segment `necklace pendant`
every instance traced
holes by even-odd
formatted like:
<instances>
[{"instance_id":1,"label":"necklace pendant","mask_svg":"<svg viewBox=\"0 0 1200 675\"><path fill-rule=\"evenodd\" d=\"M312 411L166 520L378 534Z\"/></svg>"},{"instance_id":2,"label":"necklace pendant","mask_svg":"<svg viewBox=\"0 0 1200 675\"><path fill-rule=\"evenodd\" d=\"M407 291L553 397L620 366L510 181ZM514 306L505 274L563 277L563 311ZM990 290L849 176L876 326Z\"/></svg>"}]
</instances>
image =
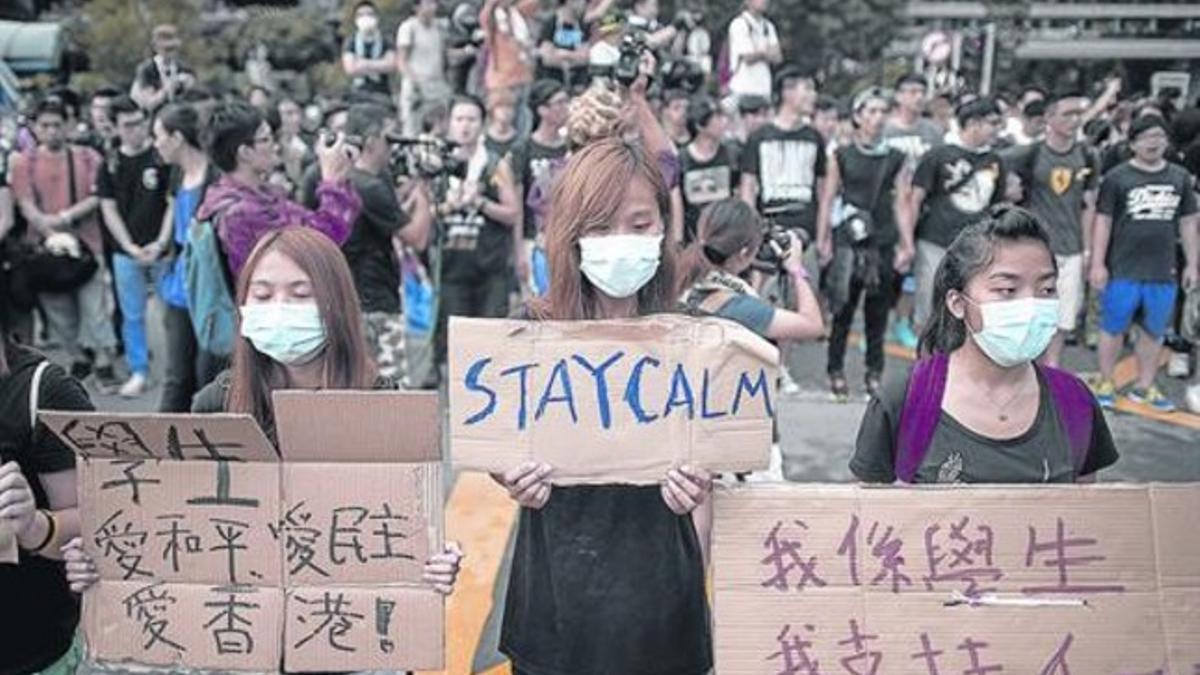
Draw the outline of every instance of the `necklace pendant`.
<instances>
[{"instance_id":1,"label":"necklace pendant","mask_svg":"<svg viewBox=\"0 0 1200 675\"><path fill-rule=\"evenodd\" d=\"M1007 422L1009 417L1005 414L1000 414L998 417L1001 422Z\"/></svg>"}]
</instances>

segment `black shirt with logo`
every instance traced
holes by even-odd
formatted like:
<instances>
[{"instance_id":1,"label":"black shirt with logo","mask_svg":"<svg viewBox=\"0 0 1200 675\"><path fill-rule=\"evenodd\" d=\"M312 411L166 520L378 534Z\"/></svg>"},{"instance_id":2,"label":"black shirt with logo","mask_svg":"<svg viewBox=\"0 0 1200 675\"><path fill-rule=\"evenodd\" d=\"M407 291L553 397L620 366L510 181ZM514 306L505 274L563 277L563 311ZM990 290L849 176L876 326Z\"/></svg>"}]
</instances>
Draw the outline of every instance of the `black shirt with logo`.
<instances>
[{"instance_id":1,"label":"black shirt with logo","mask_svg":"<svg viewBox=\"0 0 1200 675\"><path fill-rule=\"evenodd\" d=\"M131 239L137 246L144 246L155 241L161 229L170 177L169 168L163 164L153 148L148 148L139 154L128 155L118 150L107 157L97 179L97 194L102 199L113 199L129 233Z\"/></svg>"},{"instance_id":2,"label":"black shirt with logo","mask_svg":"<svg viewBox=\"0 0 1200 675\"><path fill-rule=\"evenodd\" d=\"M523 225L523 234L526 239L533 239L537 234L542 224L538 223L534 210L528 206L527 199L534 185L540 183L545 186L547 177L557 162L567 155L567 148L565 143L554 146L543 145L531 137L524 142L513 147L510 157L510 165L514 173L514 178L519 186L521 202L525 213Z\"/></svg>"},{"instance_id":3,"label":"black shirt with logo","mask_svg":"<svg viewBox=\"0 0 1200 675\"><path fill-rule=\"evenodd\" d=\"M1004 197L1006 174L1001 158L991 149L971 150L958 145L950 144L937 147L926 153L918 165L913 180L914 186L925 190L925 196L917 225L917 238L946 248L964 228L982 219L989 207L1001 201Z\"/></svg>"},{"instance_id":4,"label":"black shirt with logo","mask_svg":"<svg viewBox=\"0 0 1200 675\"><path fill-rule=\"evenodd\" d=\"M1192 175L1177 165L1168 163L1159 171L1147 172L1126 161L1105 175L1101 184L1097 209L1099 213L1110 217L1112 222L1110 240L1106 257L1110 278L1162 283L1175 283L1177 262L1175 244L1179 231L1180 219L1197 212Z\"/></svg>"},{"instance_id":5,"label":"black shirt with logo","mask_svg":"<svg viewBox=\"0 0 1200 675\"><path fill-rule=\"evenodd\" d=\"M725 144L720 144L713 156L704 160L698 159L694 153L695 146L690 145L681 150L681 188L684 205L684 243L692 241L696 235L696 230L701 211L710 204L736 195L740 174L737 158L732 148Z\"/></svg>"},{"instance_id":6,"label":"black shirt with logo","mask_svg":"<svg viewBox=\"0 0 1200 675\"><path fill-rule=\"evenodd\" d=\"M870 212L873 229L872 236L877 246L894 246L899 238L893 206L896 180L908 160L904 153L888 146L882 146L882 152L867 152L855 144L840 147L836 150L843 201L857 209Z\"/></svg>"},{"instance_id":7,"label":"black shirt with logo","mask_svg":"<svg viewBox=\"0 0 1200 675\"><path fill-rule=\"evenodd\" d=\"M752 134L741 159L741 169L743 173L754 175L758 183L758 204L760 211L789 228L804 228L815 240L818 197L818 181L824 177L826 169L825 143L819 133L810 126L803 125L794 129L782 129L772 121Z\"/></svg>"},{"instance_id":8,"label":"black shirt with logo","mask_svg":"<svg viewBox=\"0 0 1200 675\"><path fill-rule=\"evenodd\" d=\"M1041 141L1031 145L1018 147L1007 158L1010 170L1019 176L1023 187L1022 205L1035 215L1048 235L1053 253L1063 256L1080 254L1083 250L1082 229L1082 215L1086 193L1097 188L1099 177L1099 158L1084 145L1077 143L1064 153L1059 153Z\"/></svg>"},{"instance_id":9,"label":"black shirt with logo","mask_svg":"<svg viewBox=\"0 0 1200 675\"><path fill-rule=\"evenodd\" d=\"M442 216L440 225L443 256L442 282L474 283L491 276L507 273L512 256L512 232L510 228L485 216L483 212L473 207L468 207ZM480 192L487 200L496 201L498 197L496 175L499 170L509 171L494 153L489 152L488 161L479 178ZM452 188L460 179L451 178Z\"/></svg>"}]
</instances>

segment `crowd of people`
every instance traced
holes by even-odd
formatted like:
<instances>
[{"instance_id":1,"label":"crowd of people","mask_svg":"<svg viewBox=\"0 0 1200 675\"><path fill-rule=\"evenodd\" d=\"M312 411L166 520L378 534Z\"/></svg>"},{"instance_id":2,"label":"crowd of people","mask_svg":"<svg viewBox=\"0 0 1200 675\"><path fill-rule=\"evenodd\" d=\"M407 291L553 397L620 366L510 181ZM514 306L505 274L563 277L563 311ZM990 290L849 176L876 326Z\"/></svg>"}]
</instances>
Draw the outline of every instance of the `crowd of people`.
<instances>
[{"instance_id":1,"label":"crowd of people","mask_svg":"<svg viewBox=\"0 0 1200 675\"><path fill-rule=\"evenodd\" d=\"M917 72L838 101L822 95L817 75L787 64L765 0L750 0L716 41L692 13L662 24L656 0L618 8L612 0L561 0L543 17L514 0L486 0L477 17L440 18L436 1L421 0L391 38L373 2L357 1L341 60L351 88L323 106L259 86L238 95L209 91L181 59L177 27L154 27L152 49L127 88L41 91L9 130L0 164L0 442L0 516L12 523L22 549L23 601L42 615L8 613L5 635L30 636L0 670L37 671L72 657L71 593L94 582L94 568L79 544L72 455L26 413L92 407L84 386L137 399L150 390L151 360L163 360L160 412L250 413L273 439L272 389L436 388L446 363L449 316L570 320L626 318L673 311L726 318L782 345L825 339L828 388L836 401L851 399L845 361L861 304L867 406L850 469L871 482L1069 482L1091 478L1118 458L1101 409L1118 403L1113 371L1123 348L1132 343L1139 375L1125 397L1166 414L1176 408L1158 383L1165 354L1172 374L1186 376L1200 317L1199 110L1163 97L1124 96L1114 78L1099 95L1029 88L1010 98L934 92ZM685 466L671 470L660 485L551 488L553 467L530 464L496 477L522 508L501 643L519 673L644 672L703 674L713 665L704 584L712 475ZM1067 344L1097 346L1101 376L1091 387L1062 369ZM918 363L905 377L883 378L887 340L917 351ZM449 593L461 555L452 547L426 564L429 582ZM604 574L623 602L604 604L586 588L593 574ZM606 542L603 559L580 559L579 536ZM36 346L51 346L68 361L47 367ZM152 351L147 334L165 333L165 353ZM1190 406L1200 412L1200 384L1191 385ZM148 312L152 295L165 310Z\"/></svg>"}]
</instances>

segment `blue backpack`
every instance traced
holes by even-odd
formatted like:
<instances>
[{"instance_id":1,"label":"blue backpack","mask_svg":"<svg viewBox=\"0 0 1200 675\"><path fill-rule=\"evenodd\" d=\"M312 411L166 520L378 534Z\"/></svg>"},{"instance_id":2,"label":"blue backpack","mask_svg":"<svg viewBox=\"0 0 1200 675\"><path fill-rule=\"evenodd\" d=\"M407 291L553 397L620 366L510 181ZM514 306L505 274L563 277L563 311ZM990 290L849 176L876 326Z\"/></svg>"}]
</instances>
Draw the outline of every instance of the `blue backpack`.
<instances>
[{"instance_id":1,"label":"blue backpack","mask_svg":"<svg viewBox=\"0 0 1200 675\"><path fill-rule=\"evenodd\" d=\"M232 354L236 325L236 311L229 287L223 253L214 221L193 219L182 254L188 309L199 350L218 356L228 356Z\"/></svg>"}]
</instances>

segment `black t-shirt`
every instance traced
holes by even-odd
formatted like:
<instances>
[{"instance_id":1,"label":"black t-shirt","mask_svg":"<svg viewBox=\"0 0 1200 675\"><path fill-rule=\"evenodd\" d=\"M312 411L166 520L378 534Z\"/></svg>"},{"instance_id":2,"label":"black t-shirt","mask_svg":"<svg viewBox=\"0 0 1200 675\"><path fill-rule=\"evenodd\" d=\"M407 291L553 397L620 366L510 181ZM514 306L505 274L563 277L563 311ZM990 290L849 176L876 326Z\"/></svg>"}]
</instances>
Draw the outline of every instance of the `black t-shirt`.
<instances>
[{"instance_id":1,"label":"black t-shirt","mask_svg":"<svg viewBox=\"0 0 1200 675\"><path fill-rule=\"evenodd\" d=\"M896 177L903 168L907 159L905 153L884 145L885 151L880 153L866 153L856 143L836 149L836 156L840 173L841 193L844 201L858 209L870 212L874 230L872 234L877 246L894 246L899 238L893 208Z\"/></svg>"},{"instance_id":2,"label":"black t-shirt","mask_svg":"<svg viewBox=\"0 0 1200 675\"><path fill-rule=\"evenodd\" d=\"M364 312L400 313L400 299L399 292L400 274L392 243L393 236L409 222L409 216L401 209L390 182L385 178L353 169L350 174L351 183L362 202L362 208L348 238L342 247L351 271Z\"/></svg>"},{"instance_id":3,"label":"black t-shirt","mask_svg":"<svg viewBox=\"0 0 1200 675\"><path fill-rule=\"evenodd\" d=\"M441 216L442 242L442 281L463 283L474 283L482 281L491 276L506 273L512 256L512 229L485 216L482 212L472 209L468 209ZM497 200L496 173L501 168L499 157L489 152L488 162L479 179L483 196L492 201ZM452 182L459 180L451 177Z\"/></svg>"},{"instance_id":4,"label":"black t-shirt","mask_svg":"<svg viewBox=\"0 0 1200 675\"><path fill-rule=\"evenodd\" d=\"M150 58L140 63L135 72L135 79L140 85L156 90L163 88L163 79L162 74L153 58ZM180 63L175 66L178 73L183 73L194 74L192 70L186 66Z\"/></svg>"},{"instance_id":5,"label":"black t-shirt","mask_svg":"<svg viewBox=\"0 0 1200 675\"><path fill-rule=\"evenodd\" d=\"M519 140L519 134L514 134L511 138L502 141L494 138L489 134L485 134L484 142L488 150L498 157L506 157Z\"/></svg>"},{"instance_id":6,"label":"black t-shirt","mask_svg":"<svg viewBox=\"0 0 1200 675\"><path fill-rule=\"evenodd\" d=\"M539 675L703 675L712 668L712 648L701 548L691 517L674 515L662 501L659 486L595 486L555 487L547 504L540 510L521 509L499 647L519 669Z\"/></svg>"},{"instance_id":7,"label":"black t-shirt","mask_svg":"<svg viewBox=\"0 0 1200 675\"><path fill-rule=\"evenodd\" d=\"M700 214L704 207L717 201L735 196L740 175L737 160L728 146L721 144L711 158L702 161L696 158L692 151L693 146L687 146L680 152L681 168L681 189L684 205L684 242L690 242L695 236Z\"/></svg>"},{"instance_id":8,"label":"black t-shirt","mask_svg":"<svg viewBox=\"0 0 1200 675\"><path fill-rule=\"evenodd\" d=\"M1077 143L1065 153L1059 153L1040 140L1032 145L1018 147L1005 156L1009 169L1020 177L1023 188L1023 205L1037 217L1049 237L1052 251L1057 255L1077 255L1083 251L1082 228L1082 213L1085 202L1085 193L1096 189L1099 181L1099 160L1091 150L1081 143Z\"/></svg>"},{"instance_id":9,"label":"black t-shirt","mask_svg":"<svg viewBox=\"0 0 1200 675\"><path fill-rule=\"evenodd\" d=\"M556 15L543 23L537 42L538 46L548 43L560 49L575 50L588 42L584 27L578 22L565 21ZM588 83L588 65L585 63L566 68L546 65L539 59L537 71L537 79L550 79L561 83L570 88L582 87Z\"/></svg>"},{"instance_id":10,"label":"black t-shirt","mask_svg":"<svg viewBox=\"0 0 1200 675\"><path fill-rule=\"evenodd\" d=\"M1158 172L1145 172L1128 161L1105 175L1101 184L1097 208L1098 212L1111 218L1112 226L1106 261L1111 278L1148 282L1175 283L1177 262L1175 245L1180 219L1197 211L1192 176L1179 166L1168 163Z\"/></svg>"},{"instance_id":11,"label":"black t-shirt","mask_svg":"<svg viewBox=\"0 0 1200 675\"><path fill-rule=\"evenodd\" d=\"M102 199L114 199L133 242L141 247L153 242L159 234L166 206L166 198L170 180L169 168L161 162L154 148L149 148L139 154L131 156L119 151L109 154L100 171L97 183L97 194Z\"/></svg>"},{"instance_id":12,"label":"black t-shirt","mask_svg":"<svg viewBox=\"0 0 1200 675\"><path fill-rule=\"evenodd\" d=\"M351 35L346 38L343 44L343 53L355 54L358 58L375 59L381 58L390 51L394 52L395 47L390 38L381 33L376 39L362 41L361 49L356 50L357 42L356 35ZM352 85L355 90L390 95L390 78L384 74L372 74L360 77L352 78Z\"/></svg>"},{"instance_id":13,"label":"black t-shirt","mask_svg":"<svg viewBox=\"0 0 1200 675\"><path fill-rule=\"evenodd\" d=\"M984 437L968 429L943 410L927 451L914 479L915 483L1071 483L1077 478L1072 461L1068 439L1046 382L1039 372L1039 408L1034 422L1028 430L1015 438L999 441ZM906 395L907 376L889 379L881 395L872 399L862 420L850 468L856 477L867 482L894 483L899 421ZM1101 409L1093 402L1091 443L1080 476L1088 476L1115 463L1118 455Z\"/></svg>"},{"instance_id":14,"label":"black t-shirt","mask_svg":"<svg viewBox=\"0 0 1200 675\"><path fill-rule=\"evenodd\" d=\"M39 671L60 658L70 646L79 620L78 599L68 588L62 563L21 551L19 565L0 565L0 595L7 611L0 612L0 673L25 673ZM29 424L29 395L34 371L44 357L29 350L18 348L9 354L9 375L0 377L0 453L4 461L17 460L33 491L38 509L50 507L37 476L72 469L75 465L74 453L41 424L32 435ZM44 372L40 387L38 408L46 410L93 410L92 405L82 387L57 366L51 365Z\"/></svg>"},{"instance_id":15,"label":"black t-shirt","mask_svg":"<svg viewBox=\"0 0 1200 675\"><path fill-rule=\"evenodd\" d=\"M786 227L803 228L815 239L818 197L818 181L824 177L826 166L825 144L819 133L810 126L803 125L795 129L785 130L771 122L756 131L750 138L741 159L741 172L756 176L758 183L758 204L760 211L773 217Z\"/></svg>"},{"instance_id":16,"label":"black t-shirt","mask_svg":"<svg viewBox=\"0 0 1200 675\"><path fill-rule=\"evenodd\" d=\"M1004 197L1006 176L1003 164L999 156L992 150L973 151L958 145L949 144L937 147L927 153L918 165L913 180L914 186L924 189L926 194L917 226L917 238L947 248L962 229L982 219L990 206L1001 201Z\"/></svg>"},{"instance_id":17,"label":"black t-shirt","mask_svg":"<svg viewBox=\"0 0 1200 675\"><path fill-rule=\"evenodd\" d=\"M525 214L523 223L524 237L532 240L537 234L539 226L534 213L527 205L527 199L533 186L540 181L544 181L551 170L556 160L566 156L567 148L565 143L554 146L545 146L531 137L524 142L513 147L510 157L510 165L514 173L514 179L519 186L521 201Z\"/></svg>"}]
</instances>

